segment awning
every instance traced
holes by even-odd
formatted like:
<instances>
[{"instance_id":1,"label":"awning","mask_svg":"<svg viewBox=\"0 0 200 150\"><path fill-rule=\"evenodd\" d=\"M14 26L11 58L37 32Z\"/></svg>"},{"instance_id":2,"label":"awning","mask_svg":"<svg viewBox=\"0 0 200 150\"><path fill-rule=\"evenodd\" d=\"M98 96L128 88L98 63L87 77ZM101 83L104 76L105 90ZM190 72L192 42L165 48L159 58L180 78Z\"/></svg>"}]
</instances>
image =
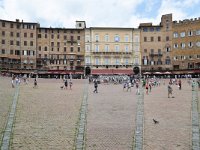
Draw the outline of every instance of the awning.
<instances>
[{"instance_id":1,"label":"awning","mask_svg":"<svg viewBox=\"0 0 200 150\"><path fill-rule=\"evenodd\" d=\"M48 71L47 74L59 74L59 72Z\"/></svg>"},{"instance_id":2,"label":"awning","mask_svg":"<svg viewBox=\"0 0 200 150\"><path fill-rule=\"evenodd\" d=\"M200 73L200 69L196 70L193 71L196 73Z\"/></svg>"},{"instance_id":3,"label":"awning","mask_svg":"<svg viewBox=\"0 0 200 150\"><path fill-rule=\"evenodd\" d=\"M163 74L160 72L155 72L152 74Z\"/></svg>"},{"instance_id":4,"label":"awning","mask_svg":"<svg viewBox=\"0 0 200 150\"><path fill-rule=\"evenodd\" d=\"M117 69L112 71L114 72L112 73L117 74L124 74L129 75L133 74L133 70L126 70L118 69L120 70Z\"/></svg>"},{"instance_id":5,"label":"awning","mask_svg":"<svg viewBox=\"0 0 200 150\"><path fill-rule=\"evenodd\" d=\"M167 71L167 72L162 73L164 74L173 74L171 72Z\"/></svg>"},{"instance_id":6,"label":"awning","mask_svg":"<svg viewBox=\"0 0 200 150\"><path fill-rule=\"evenodd\" d=\"M68 70L60 72L60 74L74 74L74 71L71 71Z\"/></svg>"},{"instance_id":7,"label":"awning","mask_svg":"<svg viewBox=\"0 0 200 150\"><path fill-rule=\"evenodd\" d=\"M16 73L23 74L27 73L25 74L30 74L30 73L34 74L35 73L30 70L11 70L8 72L12 73Z\"/></svg>"},{"instance_id":8,"label":"awning","mask_svg":"<svg viewBox=\"0 0 200 150\"><path fill-rule=\"evenodd\" d=\"M83 71L76 71L75 74L83 74Z\"/></svg>"},{"instance_id":9,"label":"awning","mask_svg":"<svg viewBox=\"0 0 200 150\"><path fill-rule=\"evenodd\" d=\"M47 74L49 72L45 71L39 71L38 74Z\"/></svg>"},{"instance_id":10,"label":"awning","mask_svg":"<svg viewBox=\"0 0 200 150\"><path fill-rule=\"evenodd\" d=\"M200 73L200 69L196 69L198 70L187 70L177 71L173 71L173 74L187 74Z\"/></svg>"},{"instance_id":11,"label":"awning","mask_svg":"<svg viewBox=\"0 0 200 150\"><path fill-rule=\"evenodd\" d=\"M109 75L108 74L110 75L113 74L112 70L110 69L92 69L91 72L91 74L95 75L94 74L98 75L102 74L106 75L105 74Z\"/></svg>"}]
</instances>

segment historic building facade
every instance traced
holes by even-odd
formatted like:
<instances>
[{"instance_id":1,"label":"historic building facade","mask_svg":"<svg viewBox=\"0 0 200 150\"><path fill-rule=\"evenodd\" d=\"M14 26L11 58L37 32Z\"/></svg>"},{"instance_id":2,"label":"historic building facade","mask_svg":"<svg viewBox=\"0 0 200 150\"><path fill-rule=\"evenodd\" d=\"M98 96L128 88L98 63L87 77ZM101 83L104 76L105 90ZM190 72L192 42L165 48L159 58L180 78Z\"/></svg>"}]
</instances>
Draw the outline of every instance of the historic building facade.
<instances>
[{"instance_id":1,"label":"historic building facade","mask_svg":"<svg viewBox=\"0 0 200 150\"><path fill-rule=\"evenodd\" d=\"M83 21L76 21L76 28L46 28L40 27L40 25L36 23L32 23L20 21L19 20L13 21L0 20L0 30L1 34L0 39L1 43L0 48L0 67L1 71L9 72L14 73L24 73L53 74L64 74L75 73L84 74L84 56L85 52L84 48L85 42L84 44L85 22Z\"/></svg>"},{"instance_id":2,"label":"historic building facade","mask_svg":"<svg viewBox=\"0 0 200 150\"><path fill-rule=\"evenodd\" d=\"M66 28L68 29L62 28L38 28L37 41L37 69L42 72L47 71L49 72L47 73L58 74L79 73L83 74L84 70L84 56L85 52L84 47L85 43L84 42L84 34L85 22L76 22L79 26L77 24L76 28Z\"/></svg>"},{"instance_id":3,"label":"historic building facade","mask_svg":"<svg viewBox=\"0 0 200 150\"><path fill-rule=\"evenodd\" d=\"M91 71L91 74L132 74L133 72L133 66L136 65L140 65L140 52L139 47L140 49L139 41L140 37L140 33L137 29L135 32L133 28L119 28L97 27L92 27L90 28L86 28L85 31L85 63L86 67L90 67ZM137 55L135 55L134 51L136 51ZM133 36L134 38L134 43L133 40ZM133 46L135 46L135 50L134 47Z\"/></svg>"},{"instance_id":4,"label":"historic building facade","mask_svg":"<svg viewBox=\"0 0 200 150\"><path fill-rule=\"evenodd\" d=\"M194 19L188 19L181 21L178 22L176 21L173 22L173 41L172 39L173 45L172 49L173 61L173 70L174 70L178 73L196 72L196 71L200 73L200 26L200 18L196 18Z\"/></svg>"},{"instance_id":5,"label":"historic building facade","mask_svg":"<svg viewBox=\"0 0 200 150\"><path fill-rule=\"evenodd\" d=\"M171 55L172 39L172 14L167 14L169 15L163 15L161 19L161 23L158 25L152 25L152 23L141 23L139 27L141 34L140 39L142 59L141 58L142 64L142 72L161 72L168 71L172 69Z\"/></svg>"},{"instance_id":6,"label":"historic building facade","mask_svg":"<svg viewBox=\"0 0 200 150\"><path fill-rule=\"evenodd\" d=\"M152 23L141 23L137 29L133 28L105 27L92 27L86 28L86 24L85 21L76 21L76 28L51 28L42 27L37 23L25 22L17 20L15 21L0 20L0 70L5 72L18 73L26 73L51 74L55 75L62 74L67 74L71 73L76 74L133 74L133 67L138 66L143 74L172 74L200 73L200 18L190 19L191 20L186 19L178 22L172 20L172 14L166 14L161 17L161 21L159 25L152 25Z\"/></svg>"},{"instance_id":7,"label":"historic building facade","mask_svg":"<svg viewBox=\"0 0 200 150\"><path fill-rule=\"evenodd\" d=\"M17 20L15 22L13 21L0 20L0 35L1 33L0 39L1 43L0 50L0 66L1 70L12 72L20 73L21 72L28 73L36 69L36 47L37 43L36 39L37 33L37 27L40 25L36 23L25 22Z\"/></svg>"}]
</instances>

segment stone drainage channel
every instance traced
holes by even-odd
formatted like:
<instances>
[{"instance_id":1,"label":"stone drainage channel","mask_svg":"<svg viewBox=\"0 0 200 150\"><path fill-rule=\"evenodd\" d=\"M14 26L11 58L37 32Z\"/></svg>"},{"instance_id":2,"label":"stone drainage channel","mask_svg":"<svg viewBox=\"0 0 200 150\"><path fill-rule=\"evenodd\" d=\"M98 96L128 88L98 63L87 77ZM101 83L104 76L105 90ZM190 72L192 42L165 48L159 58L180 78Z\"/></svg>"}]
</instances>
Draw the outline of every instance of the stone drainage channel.
<instances>
[{"instance_id":1,"label":"stone drainage channel","mask_svg":"<svg viewBox=\"0 0 200 150\"><path fill-rule=\"evenodd\" d=\"M84 88L83 97L82 103L80 111L78 126L77 133L76 132L75 146L75 150L84 150L86 145L85 140L86 142L86 135L85 133L86 129L86 125L87 119L86 121L87 115L87 107L88 91L88 85L87 80L86 80Z\"/></svg>"},{"instance_id":2,"label":"stone drainage channel","mask_svg":"<svg viewBox=\"0 0 200 150\"><path fill-rule=\"evenodd\" d=\"M19 86L16 86L16 88L13 100L11 109L8 117L7 122L3 136L1 148L1 150L8 150L10 145L10 141L12 132L12 129L14 121L16 109L18 99L19 93Z\"/></svg>"},{"instance_id":3,"label":"stone drainage channel","mask_svg":"<svg viewBox=\"0 0 200 150\"><path fill-rule=\"evenodd\" d=\"M142 87L140 87L140 93L137 97L137 102L136 117L136 129L134 137L136 138L134 138L134 142L133 146L134 145L133 149L136 150L142 150L143 148L143 130L144 114L144 91Z\"/></svg>"},{"instance_id":4,"label":"stone drainage channel","mask_svg":"<svg viewBox=\"0 0 200 150\"><path fill-rule=\"evenodd\" d=\"M200 136L199 131L200 133L199 129L200 131L199 123L198 108L198 94L197 83L196 81L196 86L194 88L192 92L192 113L191 111L192 115L192 150L200 150Z\"/></svg>"}]
</instances>

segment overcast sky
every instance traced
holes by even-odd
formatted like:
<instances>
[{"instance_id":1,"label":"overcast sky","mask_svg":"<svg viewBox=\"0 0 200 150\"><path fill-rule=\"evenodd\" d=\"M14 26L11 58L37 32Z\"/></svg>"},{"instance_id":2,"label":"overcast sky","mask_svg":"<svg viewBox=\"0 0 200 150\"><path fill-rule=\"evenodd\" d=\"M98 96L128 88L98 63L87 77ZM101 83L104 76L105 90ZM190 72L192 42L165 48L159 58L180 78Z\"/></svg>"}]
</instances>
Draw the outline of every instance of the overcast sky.
<instances>
[{"instance_id":1,"label":"overcast sky","mask_svg":"<svg viewBox=\"0 0 200 150\"><path fill-rule=\"evenodd\" d=\"M43 27L75 27L75 20L82 20L86 21L87 28L88 27L133 27L135 28L139 26L139 23L147 22L151 22L156 25L160 23L161 15L166 14L173 13L173 20L179 20L195 18L200 17L200 0L0 0L0 19L10 20L13 21L16 19L24 20L24 22L38 22Z\"/></svg>"}]
</instances>

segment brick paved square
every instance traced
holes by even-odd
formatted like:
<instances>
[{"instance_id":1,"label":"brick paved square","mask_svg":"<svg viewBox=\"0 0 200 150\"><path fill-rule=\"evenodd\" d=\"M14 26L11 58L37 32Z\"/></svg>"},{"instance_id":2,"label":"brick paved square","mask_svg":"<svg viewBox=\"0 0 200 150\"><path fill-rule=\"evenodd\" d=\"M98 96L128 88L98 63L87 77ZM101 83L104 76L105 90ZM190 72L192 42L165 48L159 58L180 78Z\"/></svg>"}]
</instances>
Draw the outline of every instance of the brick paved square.
<instances>
[{"instance_id":1,"label":"brick paved square","mask_svg":"<svg viewBox=\"0 0 200 150\"><path fill-rule=\"evenodd\" d=\"M40 149L48 150L63 149L73 149L75 136L76 126L78 119L80 106L82 101L83 87L83 81L74 80L73 89L71 90L60 89L60 86L63 84L61 80L47 79L38 79L38 88L34 89L32 80L28 85L21 84L19 97L16 114L16 118L13 130L13 138L11 146L11 149L15 150Z\"/></svg>"},{"instance_id":2,"label":"brick paved square","mask_svg":"<svg viewBox=\"0 0 200 150\"><path fill-rule=\"evenodd\" d=\"M99 93L93 93L94 87L92 83L89 88L88 106L87 127L87 133L86 131L87 138L86 145L87 145L86 149L91 150L120 150L131 149L133 142L134 131L135 123L136 99L135 91L133 90L130 92L123 91L122 85L112 85L114 84L106 85L102 85L104 84L99 85Z\"/></svg>"},{"instance_id":3,"label":"brick paved square","mask_svg":"<svg viewBox=\"0 0 200 150\"><path fill-rule=\"evenodd\" d=\"M64 83L59 79L38 79L38 88L33 89L33 80L32 78L27 86L23 82L20 86L20 90L16 113L16 117L14 122L10 148L13 150L42 149L60 150L65 149L70 150L74 149L74 141L76 137L75 133L78 129L77 121L83 117L79 116L85 88L84 84L85 80L73 80L73 90L59 88ZM85 133L86 139L85 143L87 150L131 150L133 146L133 138L135 130L137 101L136 91L133 87L131 92L123 91L122 85L104 84L99 84L98 93L93 93L94 85L90 84L87 92L88 94L87 104L82 107L87 109L86 122L86 131L82 128L80 131ZM176 98L167 98L167 84L159 87L152 88L152 92L147 95L144 92L144 118L143 149L146 150L176 150L191 149L192 139L192 125L191 116L192 94L191 88L185 80L182 80L183 84L182 90L178 90L177 86L173 84L173 96ZM4 130L6 121L12 102L15 89L11 88L11 78L0 78L0 120L1 137ZM153 124L153 118L159 121L159 124Z\"/></svg>"}]
</instances>

